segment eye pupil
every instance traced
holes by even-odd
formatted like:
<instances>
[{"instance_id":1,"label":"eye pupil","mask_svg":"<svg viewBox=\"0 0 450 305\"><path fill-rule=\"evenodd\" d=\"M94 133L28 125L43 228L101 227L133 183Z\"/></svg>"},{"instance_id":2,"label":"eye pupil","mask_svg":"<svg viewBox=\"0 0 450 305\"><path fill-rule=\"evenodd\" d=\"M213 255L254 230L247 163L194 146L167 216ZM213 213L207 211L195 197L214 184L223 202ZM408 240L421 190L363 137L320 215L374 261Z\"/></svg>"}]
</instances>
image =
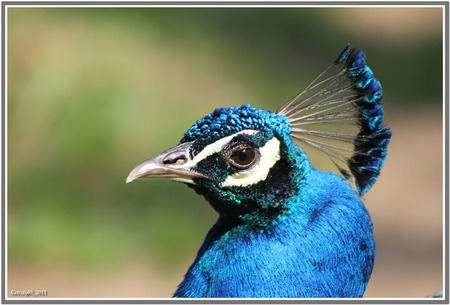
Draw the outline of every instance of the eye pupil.
<instances>
[{"instance_id":1,"label":"eye pupil","mask_svg":"<svg viewBox=\"0 0 450 305\"><path fill-rule=\"evenodd\" d=\"M243 166L250 165L254 160L256 155L253 149L241 149L236 151L231 155L231 159L236 165Z\"/></svg>"},{"instance_id":2,"label":"eye pupil","mask_svg":"<svg viewBox=\"0 0 450 305\"><path fill-rule=\"evenodd\" d=\"M238 161L244 162L246 162L244 161L248 158L248 154L247 150L242 150L237 153L237 158L240 160Z\"/></svg>"}]
</instances>

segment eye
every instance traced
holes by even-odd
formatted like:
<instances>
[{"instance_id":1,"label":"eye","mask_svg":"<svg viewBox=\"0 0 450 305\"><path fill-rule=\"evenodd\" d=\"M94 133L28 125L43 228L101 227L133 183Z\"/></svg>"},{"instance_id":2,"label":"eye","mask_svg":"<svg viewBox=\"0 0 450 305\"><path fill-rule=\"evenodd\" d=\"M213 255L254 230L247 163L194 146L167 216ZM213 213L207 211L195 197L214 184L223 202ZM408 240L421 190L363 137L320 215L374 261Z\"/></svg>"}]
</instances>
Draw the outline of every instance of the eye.
<instances>
[{"instance_id":1,"label":"eye","mask_svg":"<svg viewBox=\"0 0 450 305\"><path fill-rule=\"evenodd\" d=\"M228 159L228 162L233 166L239 169L247 169L254 165L258 159L259 157L258 150L254 148L250 147L238 147L235 149L233 149Z\"/></svg>"}]
</instances>

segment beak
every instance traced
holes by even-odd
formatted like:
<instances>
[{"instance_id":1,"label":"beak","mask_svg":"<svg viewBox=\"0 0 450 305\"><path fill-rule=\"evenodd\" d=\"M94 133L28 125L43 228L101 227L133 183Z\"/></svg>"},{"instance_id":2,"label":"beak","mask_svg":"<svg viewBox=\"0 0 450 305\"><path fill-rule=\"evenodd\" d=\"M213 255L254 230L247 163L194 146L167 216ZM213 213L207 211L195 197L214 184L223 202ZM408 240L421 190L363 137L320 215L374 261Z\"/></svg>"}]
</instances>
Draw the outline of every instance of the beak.
<instances>
[{"instance_id":1,"label":"beak","mask_svg":"<svg viewBox=\"0 0 450 305\"><path fill-rule=\"evenodd\" d=\"M167 179L186 183L195 184L194 179L197 178L207 178L207 177L194 171L193 168L195 164L190 157L189 149L194 142L188 142L179 145L164 152L155 158L145 161L137 166L131 171L126 180L127 183L131 182L137 179Z\"/></svg>"}]
</instances>

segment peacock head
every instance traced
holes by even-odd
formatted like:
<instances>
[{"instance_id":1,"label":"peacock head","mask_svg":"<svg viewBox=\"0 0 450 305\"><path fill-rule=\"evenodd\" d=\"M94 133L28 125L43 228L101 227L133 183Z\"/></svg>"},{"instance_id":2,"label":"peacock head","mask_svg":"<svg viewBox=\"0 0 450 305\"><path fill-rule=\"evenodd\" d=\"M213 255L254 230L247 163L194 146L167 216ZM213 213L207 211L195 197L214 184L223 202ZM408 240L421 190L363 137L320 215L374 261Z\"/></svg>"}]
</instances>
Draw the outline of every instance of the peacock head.
<instances>
[{"instance_id":1,"label":"peacock head","mask_svg":"<svg viewBox=\"0 0 450 305\"><path fill-rule=\"evenodd\" d=\"M263 212L275 213L286 210L303 190L304 178L312 167L303 151L293 140L310 146L329 156L342 176L353 181L360 196L366 193L377 180L387 154L387 146L391 137L391 130L383 125L382 89L380 84L366 64L364 52L353 49L348 45L333 63L301 92L274 113L246 105L229 108L220 108L200 119L186 132L177 146L164 152L160 155L137 166L127 178L127 183L139 178L163 178L186 183L206 198L219 213L240 216Z\"/></svg>"},{"instance_id":2,"label":"peacock head","mask_svg":"<svg viewBox=\"0 0 450 305\"><path fill-rule=\"evenodd\" d=\"M247 104L239 107L219 108L198 121L186 132L177 146L164 152L160 155L139 165L130 173L127 182L140 178L165 178L186 183L198 193L204 196L219 213L234 216L241 216L261 211L272 212L288 208L289 198L298 193L299 184L298 180L308 167L309 162L300 162L307 160L306 156L298 146L293 143L290 137L291 132L290 123L286 116L255 108Z\"/></svg>"}]
</instances>

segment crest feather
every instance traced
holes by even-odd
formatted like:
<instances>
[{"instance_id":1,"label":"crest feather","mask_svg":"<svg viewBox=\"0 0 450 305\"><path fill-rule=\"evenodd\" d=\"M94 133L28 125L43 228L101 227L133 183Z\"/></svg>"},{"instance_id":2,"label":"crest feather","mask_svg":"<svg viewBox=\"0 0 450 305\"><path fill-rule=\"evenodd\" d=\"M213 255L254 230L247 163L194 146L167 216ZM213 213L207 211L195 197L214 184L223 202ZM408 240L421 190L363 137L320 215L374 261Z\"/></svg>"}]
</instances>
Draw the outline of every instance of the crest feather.
<instances>
[{"instance_id":1,"label":"crest feather","mask_svg":"<svg viewBox=\"0 0 450 305\"><path fill-rule=\"evenodd\" d=\"M287 103L277 110L276 114L286 116L291 124L291 137L300 142L308 145L328 155L341 173L347 179L354 178L357 191L362 195L367 192L377 180L387 155L387 147L392 135L391 129L383 126L382 88L378 80L374 78L372 70L366 65L364 52L347 45L335 61L312 81L306 88Z\"/></svg>"}]
</instances>

